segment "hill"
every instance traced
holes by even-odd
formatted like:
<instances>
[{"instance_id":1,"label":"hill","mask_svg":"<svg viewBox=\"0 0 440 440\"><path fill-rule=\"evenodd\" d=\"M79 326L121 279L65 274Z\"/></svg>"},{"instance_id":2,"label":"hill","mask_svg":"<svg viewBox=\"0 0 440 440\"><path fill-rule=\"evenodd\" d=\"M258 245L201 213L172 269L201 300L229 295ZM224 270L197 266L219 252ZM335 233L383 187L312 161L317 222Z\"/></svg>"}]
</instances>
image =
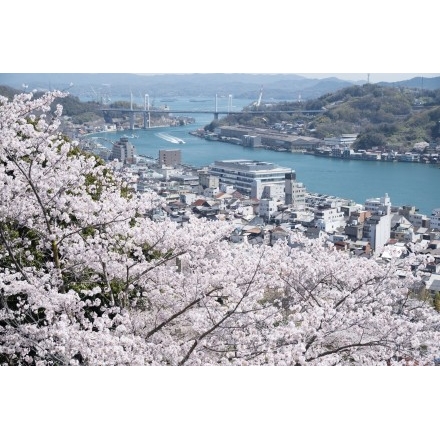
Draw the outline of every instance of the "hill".
<instances>
[{"instance_id":1,"label":"hill","mask_svg":"<svg viewBox=\"0 0 440 440\"><path fill-rule=\"evenodd\" d=\"M292 100L297 99L299 94L305 99L317 98L323 94L328 93L353 84L353 82L336 78L312 79L293 74L224 74L220 73L212 74L148 74L94 73L1 73L0 78L0 83L22 90L24 84L29 90L36 89L42 91L56 89L63 90L68 88L70 93L79 97L82 101L89 100L95 100L102 95L129 99L131 94L144 96L145 92L152 96L170 97L183 96L213 96L217 93L226 95L233 94L235 98L257 98L261 87L263 87L265 98Z\"/></svg>"},{"instance_id":2,"label":"hill","mask_svg":"<svg viewBox=\"0 0 440 440\"><path fill-rule=\"evenodd\" d=\"M234 97L257 98L262 86L266 103L262 108L287 112L276 115L270 113L258 118L253 115L230 116L220 121L224 124L243 124L259 127L266 127L282 121L295 123L305 117L288 113L295 109L324 110L323 114L307 120L306 130L300 133L321 139L346 133L359 133L354 148L387 147L403 151L411 149L416 142L437 143L440 139L440 78L415 78L397 83L367 84L357 85L336 78L316 79L305 78L298 75L274 74L174 74L152 75L120 74L0 74L0 94L10 97L22 90L31 90L44 85L59 89L68 88L71 95L63 99L64 115L72 117L74 123L84 123L100 116L98 98L116 93L130 100L130 90L153 90L151 95L170 96L189 95L193 96L235 92ZM285 99L277 104L270 101L271 96L275 99ZM313 97L319 92L319 97ZM74 85L70 86L73 79Z\"/></svg>"},{"instance_id":3,"label":"hill","mask_svg":"<svg viewBox=\"0 0 440 440\"><path fill-rule=\"evenodd\" d=\"M238 117L230 116L224 119L221 123L251 125L260 127L269 126L281 121L294 123L301 119L305 119L303 115L288 113L295 109L310 110L324 110L322 114L308 119L306 134L321 139L327 137L338 136L344 133L358 133L359 135L354 147L358 149L374 147L387 147L404 151L412 148L415 143L423 141L433 143L440 141L440 89L432 90L401 87L392 87L375 84L363 84L343 88L335 92L326 94L317 99L308 100L303 102L285 102L262 107L267 109L285 111L287 113L275 114L267 114L257 117L251 114Z\"/></svg>"}]
</instances>

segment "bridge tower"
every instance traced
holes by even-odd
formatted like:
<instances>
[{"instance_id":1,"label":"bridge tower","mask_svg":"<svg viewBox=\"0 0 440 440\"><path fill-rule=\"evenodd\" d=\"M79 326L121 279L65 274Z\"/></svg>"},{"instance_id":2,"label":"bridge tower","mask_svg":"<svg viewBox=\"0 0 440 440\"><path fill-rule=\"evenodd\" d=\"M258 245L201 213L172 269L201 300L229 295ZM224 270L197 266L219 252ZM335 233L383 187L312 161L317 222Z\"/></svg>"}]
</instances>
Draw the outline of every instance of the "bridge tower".
<instances>
[{"instance_id":1,"label":"bridge tower","mask_svg":"<svg viewBox=\"0 0 440 440\"><path fill-rule=\"evenodd\" d=\"M151 122L150 109L149 94L145 94L144 99L144 129L146 129L147 127L147 121L148 123L148 128L152 128L151 127Z\"/></svg>"}]
</instances>

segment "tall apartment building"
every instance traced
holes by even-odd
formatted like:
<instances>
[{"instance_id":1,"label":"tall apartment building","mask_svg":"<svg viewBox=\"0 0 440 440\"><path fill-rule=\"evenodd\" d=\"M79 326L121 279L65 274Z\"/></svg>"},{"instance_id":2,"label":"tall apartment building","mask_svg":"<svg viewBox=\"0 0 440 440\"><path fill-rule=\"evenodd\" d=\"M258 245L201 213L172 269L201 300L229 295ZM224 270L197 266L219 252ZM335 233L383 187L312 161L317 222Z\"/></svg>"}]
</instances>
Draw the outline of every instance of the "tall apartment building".
<instances>
[{"instance_id":1,"label":"tall apartment building","mask_svg":"<svg viewBox=\"0 0 440 440\"><path fill-rule=\"evenodd\" d=\"M161 166L163 165L172 167L181 164L181 150L179 149L174 149L172 150L159 150L159 165Z\"/></svg>"},{"instance_id":2,"label":"tall apartment building","mask_svg":"<svg viewBox=\"0 0 440 440\"><path fill-rule=\"evenodd\" d=\"M363 232L364 238L370 242L371 246L375 252L381 252L386 243L389 239L391 234L391 202L387 193L384 197L371 199L367 199L365 203L365 209L371 211L372 215L364 222Z\"/></svg>"},{"instance_id":3,"label":"tall apartment building","mask_svg":"<svg viewBox=\"0 0 440 440\"><path fill-rule=\"evenodd\" d=\"M295 209L305 209L306 203L306 189L303 183L297 181L295 171L290 173L286 173L285 178L285 205L291 205Z\"/></svg>"},{"instance_id":4,"label":"tall apartment building","mask_svg":"<svg viewBox=\"0 0 440 440\"><path fill-rule=\"evenodd\" d=\"M125 164L131 164L135 163L134 155L135 153L135 149L133 145L129 141L127 137L121 137L120 140L114 143L112 148L112 152L109 158L111 161L116 159Z\"/></svg>"},{"instance_id":5,"label":"tall apartment building","mask_svg":"<svg viewBox=\"0 0 440 440\"><path fill-rule=\"evenodd\" d=\"M209 174L218 177L220 183L232 185L242 193L256 198L261 199L263 194L270 192L273 197L276 194L284 196L285 179L285 175L292 172L290 168L281 167L275 164L267 162L263 162L252 160L242 159L240 160L229 160L215 161L209 168Z\"/></svg>"}]
</instances>

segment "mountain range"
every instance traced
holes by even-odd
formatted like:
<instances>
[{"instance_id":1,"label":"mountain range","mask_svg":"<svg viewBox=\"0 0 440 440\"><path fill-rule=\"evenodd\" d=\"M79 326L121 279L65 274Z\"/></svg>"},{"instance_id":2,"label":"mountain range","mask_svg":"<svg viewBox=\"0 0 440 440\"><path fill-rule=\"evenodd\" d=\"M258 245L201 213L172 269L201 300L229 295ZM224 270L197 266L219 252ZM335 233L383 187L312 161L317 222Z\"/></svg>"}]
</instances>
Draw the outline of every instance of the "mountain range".
<instances>
[{"instance_id":1,"label":"mountain range","mask_svg":"<svg viewBox=\"0 0 440 440\"><path fill-rule=\"evenodd\" d=\"M308 78L294 74L229 74L224 73L190 74L139 74L117 73L0 73L0 85L8 86L21 90L35 90L42 91L56 89L62 90L68 89L70 93L78 97L82 100L91 100L103 95L116 96L122 98L129 98L131 94L140 95L148 94L152 97L157 96L165 97L194 96L232 95L236 98L251 99L257 99L261 91L265 100L270 99L292 101L314 99L352 85L362 85L367 81L350 81L332 77L321 79ZM417 77L408 80L390 83L383 82L378 84L403 87L421 88L432 90L440 88L440 77L430 78Z\"/></svg>"}]
</instances>

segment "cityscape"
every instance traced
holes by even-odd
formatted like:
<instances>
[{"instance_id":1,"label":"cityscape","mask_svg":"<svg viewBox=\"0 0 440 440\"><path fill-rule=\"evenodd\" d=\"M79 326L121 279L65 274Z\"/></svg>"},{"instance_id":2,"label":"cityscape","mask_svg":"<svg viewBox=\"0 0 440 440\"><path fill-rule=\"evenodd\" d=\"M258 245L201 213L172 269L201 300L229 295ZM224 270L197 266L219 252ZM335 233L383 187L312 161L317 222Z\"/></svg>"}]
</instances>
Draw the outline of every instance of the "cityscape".
<instances>
[{"instance_id":1,"label":"cityscape","mask_svg":"<svg viewBox=\"0 0 440 440\"><path fill-rule=\"evenodd\" d=\"M165 206L151 214L151 218L158 222L167 219L182 225L193 215L213 221L233 222L235 229L229 240L235 243L272 244L277 240L288 239L290 231L299 231L309 238L318 238L324 236L341 251L362 257L389 260L391 255L408 256L415 252L432 255L436 262L423 276L425 287L434 298L440 291L440 207L427 214L419 212L417 206L392 206L392 194L372 194L371 198L361 201L348 200L334 195L310 193L294 170L272 163L255 160L219 160L208 166L199 168L183 164L182 151L178 149L160 149L157 158L136 155L135 135L122 136L110 149L99 143L100 139L92 134L84 138L83 149L99 155L109 163L135 193L153 191L163 198ZM190 131L192 135L207 138L212 141L225 142L261 149L263 143L268 149L286 150L356 160L430 161L437 163L439 152L437 147L426 150L426 145L420 146L426 154L406 153L402 155L367 151L353 152L349 145L356 139L356 134L318 141L314 138L292 135L280 143L280 126L274 127L273 134L259 134L242 127L220 127L213 135L201 129ZM104 125L101 129L105 132L117 128Z\"/></svg>"}]
</instances>

